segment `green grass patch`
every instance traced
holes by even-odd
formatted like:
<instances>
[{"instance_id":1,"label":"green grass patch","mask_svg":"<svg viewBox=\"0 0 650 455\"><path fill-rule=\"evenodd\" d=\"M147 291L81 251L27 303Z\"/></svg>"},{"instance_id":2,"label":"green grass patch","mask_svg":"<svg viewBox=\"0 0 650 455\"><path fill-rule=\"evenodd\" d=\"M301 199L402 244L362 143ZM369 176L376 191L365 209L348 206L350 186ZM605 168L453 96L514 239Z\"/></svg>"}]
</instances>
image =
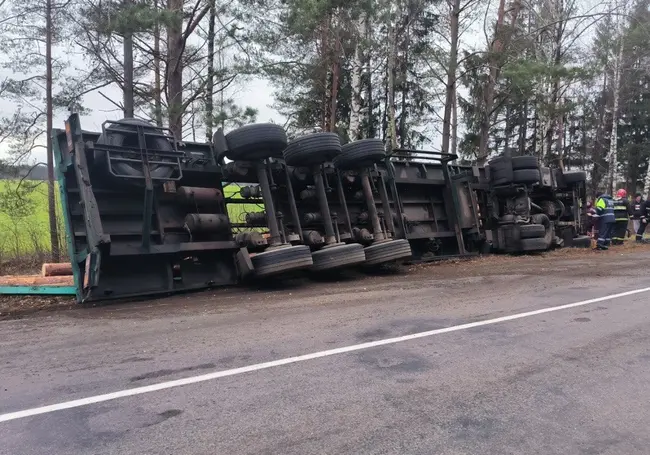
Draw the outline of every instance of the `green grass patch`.
<instances>
[{"instance_id":1,"label":"green grass patch","mask_svg":"<svg viewBox=\"0 0 650 455\"><path fill-rule=\"evenodd\" d=\"M37 254L45 254L51 250L46 182L25 180L21 183L17 180L0 180L0 256L9 258ZM59 231L61 242L64 238L63 221L61 217L61 208L58 202L58 187L56 191Z\"/></svg>"},{"instance_id":2,"label":"green grass patch","mask_svg":"<svg viewBox=\"0 0 650 455\"><path fill-rule=\"evenodd\" d=\"M231 223L245 223L245 218L247 213L263 212L264 208L263 205L245 203L239 192L241 188L239 185L234 184L230 184L224 187L224 197L229 198L242 200L242 203L231 203L227 204L227 210ZM268 229L262 228L247 228L242 230L253 230L263 232Z\"/></svg>"},{"instance_id":3,"label":"green grass patch","mask_svg":"<svg viewBox=\"0 0 650 455\"><path fill-rule=\"evenodd\" d=\"M25 180L19 187L19 180L0 180L0 258L12 258L37 254L47 254L51 249L49 226L47 194L47 182ZM244 223L247 213L263 211L263 206L255 204L245 203L239 194L240 186L231 184L224 188L225 197L242 200L242 203L231 203L227 205L228 214L232 223ZM59 193L57 187L56 194L57 218L62 253L67 254L67 247L64 242L65 232L61 206L59 202ZM259 232L267 229L257 228Z\"/></svg>"}]
</instances>

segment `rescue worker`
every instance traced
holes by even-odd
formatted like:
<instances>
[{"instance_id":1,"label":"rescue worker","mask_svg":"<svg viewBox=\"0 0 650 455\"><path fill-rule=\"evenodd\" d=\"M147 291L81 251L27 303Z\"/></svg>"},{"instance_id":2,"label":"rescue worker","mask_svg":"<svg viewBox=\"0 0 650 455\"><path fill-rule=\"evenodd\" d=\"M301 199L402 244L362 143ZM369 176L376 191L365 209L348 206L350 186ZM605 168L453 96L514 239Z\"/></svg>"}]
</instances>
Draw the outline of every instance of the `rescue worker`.
<instances>
[{"instance_id":1,"label":"rescue worker","mask_svg":"<svg viewBox=\"0 0 650 455\"><path fill-rule=\"evenodd\" d=\"M627 193L625 189L619 189L616 194L616 198L613 200L614 206L615 223L614 230L612 233L612 245L623 245L627 232L629 223L630 207L629 201L627 199Z\"/></svg>"},{"instance_id":2,"label":"rescue worker","mask_svg":"<svg viewBox=\"0 0 650 455\"><path fill-rule=\"evenodd\" d=\"M632 215L631 217L633 222L633 229L635 234L639 232L639 230L641 223L641 219L644 214L643 207L644 209L644 202L642 198L642 193L636 193L635 198L631 205L631 209ZM641 241L637 235L636 241Z\"/></svg>"},{"instance_id":3,"label":"rescue worker","mask_svg":"<svg viewBox=\"0 0 650 455\"><path fill-rule=\"evenodd\" d=\"M641 209L640 225L636 233L636 241L640 243L644 241L643 237L647 226L650 219L650 194L647 200L643 202Z\"/></svg>"},{"instance_id":4,"label":"rescue worker","mask_svg":"<svg viewBox=\"0 0 650 455\"><path fill-rule=\"evenodd\" d=\"M599 230L597 242L597 249L602 250L607 250L611 241L612 234L615 224L614 203L612 197L605 193L600 193L597 199L595 206L596 212L599 219Z\"/></svg>"}]
</instances>

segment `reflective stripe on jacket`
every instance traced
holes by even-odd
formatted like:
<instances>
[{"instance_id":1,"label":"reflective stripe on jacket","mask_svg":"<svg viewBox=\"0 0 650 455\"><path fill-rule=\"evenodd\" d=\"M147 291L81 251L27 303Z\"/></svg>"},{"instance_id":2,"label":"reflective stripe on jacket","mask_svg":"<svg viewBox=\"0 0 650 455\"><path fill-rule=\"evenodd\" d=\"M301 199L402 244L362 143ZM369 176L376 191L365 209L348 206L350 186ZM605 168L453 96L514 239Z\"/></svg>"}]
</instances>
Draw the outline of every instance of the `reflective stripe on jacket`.
<instances>
[{"instance_id":1,"label":"reflective stripe on jacket","mask_svg":"<svg viewBox=\"0 0 650 455\"><path fill-rule=\"evenodd\" d=\"M616 221L627 221L629 218L629 202L624 198L618 198L613 200L614 208L614 213Z\"/></svg>"},{"instance_id":2,"label":"reflective stripe on jacket","mask_svg":"<svg viewBox=\"0 0 650 455\"><path fill-rule=\"evenodd\" d=\"M611 196L605 194L598 198L595 205L596 211L602 222L607 223L611 223L615 222L614 203Z\"/></svg>"}]
</instances>

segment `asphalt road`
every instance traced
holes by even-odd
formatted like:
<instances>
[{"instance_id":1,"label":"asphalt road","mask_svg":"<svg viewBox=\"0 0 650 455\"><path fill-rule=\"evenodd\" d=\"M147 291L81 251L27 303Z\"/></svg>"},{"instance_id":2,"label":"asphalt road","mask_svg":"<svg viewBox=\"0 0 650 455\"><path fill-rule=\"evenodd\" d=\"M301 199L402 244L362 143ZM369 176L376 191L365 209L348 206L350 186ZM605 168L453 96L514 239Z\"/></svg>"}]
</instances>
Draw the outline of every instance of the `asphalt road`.
<instances>
[{"instance_id":1,"label":"asphalt road","mask_svg":"<svg viewBox=\"0 0 650 455\"><path fill-rule=\"evenodd\" d=\"M650 441L650 291L595 302L588 300L650 286L648 251L622 256L616 255L503 261L495 260L418 269L409 273L314 284L307 287L290 282L285 290L219 291L120 306L60 312L0 323L0 419L8 413L301 355L518 314L522 317L349 352L324 356L166 389L0 422L0 454L301 454L648 454ZM582 301L585 305L539 314L528 314L535 310Z\"/></svg>"}]
</instances>

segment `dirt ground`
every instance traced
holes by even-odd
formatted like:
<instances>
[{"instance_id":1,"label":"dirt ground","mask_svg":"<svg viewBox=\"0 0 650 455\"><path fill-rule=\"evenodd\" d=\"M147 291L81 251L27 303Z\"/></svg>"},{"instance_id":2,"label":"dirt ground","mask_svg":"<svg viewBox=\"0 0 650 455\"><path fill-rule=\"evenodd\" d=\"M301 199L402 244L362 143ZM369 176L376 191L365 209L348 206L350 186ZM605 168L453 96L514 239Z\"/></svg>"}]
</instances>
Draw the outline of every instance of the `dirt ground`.
<instances>
[{"instance_id":1,"label":"dirt ground","mask_svg":"<svg viewBox=\"0 0 650 455\"><path fill-rule=\"evenodd\" d=\"M170 302L178 299L179 304L187 305L188 300L195 300L190 296L196 296L196 300L205 300L205 294L240 295L243 299L252 292L265 292L270 294L290 288L298 292L307 294L318 291L319 286L331 286L339 282L358 282L360 286L370 286L374 280L415 280L425 277L436 280L494 275L500 275L534 273L542 275L550 273L554 265L569 261L573 262L572 275L578 278L588 278L614 272L618 274L625 256L630 256L630 262L636 254L650 253L650 245L640 245L633 242L627 242L622 246L613 247L606 251L597 251L589 249L574 249L566 248L545 253L522 255L490 255L467 259L450 259L436 262L395 267L379 272L354 272L313 281L308 279L286 282L263 284L255 289L242 287L234 289L213 289L190 294L152 299L146 302L152 306L161 301ZM80 308L70 296L10 296L2 295L0 299L0 320L20 318L45 312L70 310ZM131 303L115 302L112 306L127 306ZM624 264L628 267L633 267L632 263Z\"/></svg>"}]
</instances>

